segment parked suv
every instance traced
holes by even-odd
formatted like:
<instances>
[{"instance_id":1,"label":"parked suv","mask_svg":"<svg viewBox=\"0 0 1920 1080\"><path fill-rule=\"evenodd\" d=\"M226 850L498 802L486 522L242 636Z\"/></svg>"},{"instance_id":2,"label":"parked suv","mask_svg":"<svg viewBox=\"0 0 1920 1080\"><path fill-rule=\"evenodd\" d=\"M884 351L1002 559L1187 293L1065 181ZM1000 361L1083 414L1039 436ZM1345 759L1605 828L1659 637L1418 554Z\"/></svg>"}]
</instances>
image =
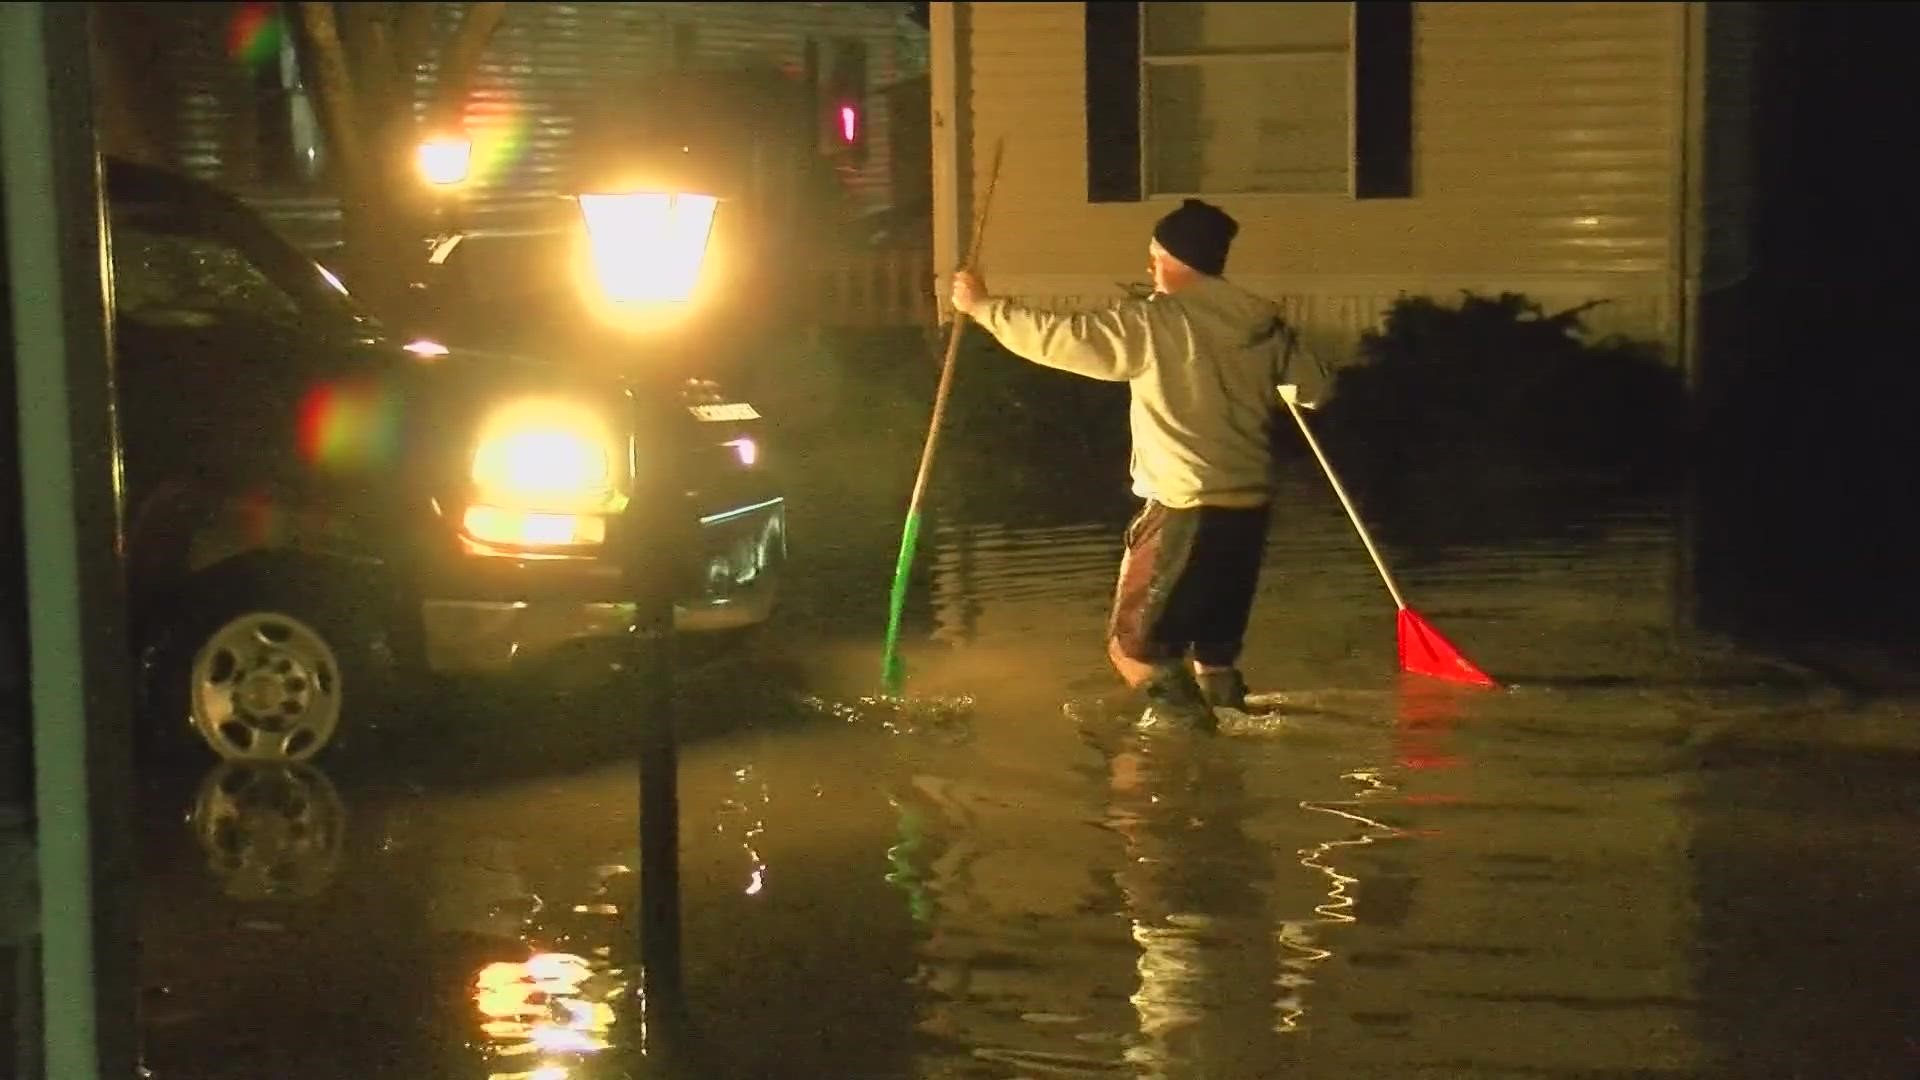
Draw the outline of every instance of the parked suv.
<instances>
[{"instance_id":1,"label":"parked suv","mask_svg":"<svg viewBox=\"0 0 1920 1080\"><path fill-rule=\"evenodd\" d=\"M639 641L670 626L689 633L749 626L770 617L785 553L785 500L761 457L759 413L708 382L642 372L611 373L567 356L486 355L395 335L367 313L335 275L281 238L249 207L206 184L166 171L112 160L107 165L129 600L151 711L185 719L214 752L229 759L305 760L322 750L371 693L398 676L523 671L580 644Z\"/></svg>"}]
</instances>

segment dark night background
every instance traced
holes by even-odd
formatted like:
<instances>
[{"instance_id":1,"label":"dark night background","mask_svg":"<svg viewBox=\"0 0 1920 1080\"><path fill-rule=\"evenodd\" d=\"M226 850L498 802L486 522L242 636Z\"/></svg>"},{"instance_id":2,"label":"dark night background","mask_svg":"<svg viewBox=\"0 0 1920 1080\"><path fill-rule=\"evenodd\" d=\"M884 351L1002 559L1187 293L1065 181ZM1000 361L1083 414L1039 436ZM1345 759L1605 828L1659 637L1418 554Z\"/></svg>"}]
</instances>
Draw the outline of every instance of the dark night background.
<instances>
[{"instance_id":1,"label":"dark night background","mask_svg":"<svg viewBox=\"0 0 1920 1080\"><path fill-rule=\"evenodd\" d=\"M1768 6L1784 31L1770 36L1780 82L1760 89L1757 275L1744 302L1712 312L1706 321L1705 453L1699 488L1731 512L1715 532L1736 555L1717 580L1705 583L1727 606L1784 636L1804 617L1823 627L1901 643L1906 657L1920 627L1915 604L1920 571L1912 540L1920 509L1912 410L1915 400L1914 247L1920 223L1908 170L1913 157L1917 82L1910 55L1920 16L1914 5L1836 3Z\"/></svg>"},{"instance_id":2,"label":"dark night background","mask_svg":"<svg viewBox=\"0 0 1920 1080\"><path fill-rule=\"evenodd\" d=\"M1702 314L1702 391L1695 403L1693 453L1684 502L1700 616L1714 628L1813 663L1852 689L1911 689L1920 685L1920 558L1916 558L1915 529L1920 526L1920 484L1911 471L1920 460L1911 411L1920 400L1920 277L1912 272L1920 235L1920 197L1909 172L1920 139L1920 75L1911 54L1920 37L1920 4L1784 3L1763 6L1770 24L1763 69L1775 73L1772 82L1759 87L1756 272L1745 284L1714 300ZM1595 737L1555 729L1553 736L1562 740L1530 757L1516 751L1518 784L1540 783L1542 793L1598 760L1604 768L1619 765L1589 743L1629 747L1645 760L1629 757L1619 782L1679 777L1671 790L1649 785L1656 798L1682 791L1675 802L1693 801L1675 817L1700 810L1679 859L1686 869L1673 872L1690 879L1681 886L1699 907L1703 958L1682 958L1694 964L1706 1027L1722 1023L1736 1075L1894 1075L1873 1068L1898 1068L1884 1049L1905 1037L1911 1048L1909 990L1914 945L1901 874L1912 873L1911 846L1900 823L1907 819L1913 760L1911 753L1756 746L1717 735L1636 728L1654 708L1630 699L1593 726L1617 725ZM809 889L795 938L769 936L766 941L751 933L775 934L766 925L720 926L712 936L732 943L708 963L740 966L741 980L766 997L753 1002L775 1019L757 1019L772 1026L790 1010L818 1009L827 1024L847 1002L865 1002L857 986L843 998L816 985L787 985L778 980L812 975L816 966L839 962L854 974L850 981L880 987L874 1014L904 1010L898 991L910 975L887 965L908 965L907 951L887 952L886 937L866 923L871 897L849 899L855 880L881 894L899 884L875 869L880 850L849 823L851 799L837 805L814 789L787 816L767 811L766 821L752 818L773 789L764 760L780 760L757 743L738 751L739 759L726 761L727 774L737 779L736 827L746 839L736 846L770 848L787 843L790 860L772 860L774 891L784 900L793 894L779 890ZM1211 816L1204 831L1231 833L1224 865L1193 859L1202 887L1216 884L1210 877L1226 879L1243 893L1249 874L1270 872L1264 837L1258 844L1237 835L1241 823L1206 799L1209 787L1258 789L1258 799L1291 808L1302 797L1286 785L1313 782L1305 773L1274 775L1292 756L1342 758L1322 771L1346 781L1356 769L1341 738L1353 740L1353 731L1392 726L1377 724L1378 717L1348 721L1322 718L1336 734L1267 746L1285 751L1261 762L1269 774L1248 768L1244 777L1232 772L1234 762L1213 761L1204 784L1165 782L1181 796L1168 802L1179 810L1155 826L1166 835L1149 838L1157 857L1127 859L1128 873L1150 875L1155 865L1177 863L1194 830L1188 815ZM593 843L617 851L632 835L612 836L631 822L607 809L632 793L606 777L589 773L584 781L543 759L538 741L521 742L518 728L493 744L517 759L512 764L514 779L530 774L532 794L500 795L491 791L460 791L465 800L452 813L433 805L464 828L470 818L476 835L487 826L494 798L525 832L529 847L584 845L575 834L593 833ZM906 862L956 853L994 870L991 827L1003 828L1002 847L1042 846L1056 838L1035 836L1023 806L1003 806L955 784L936 794L974 801L965 810L986 823L981 832L907 837L908 825L932 829L941 822L931 801L912 819L912 801L902 799L903 836L885 855ZM24 644L18 629L24 625L17 469L0 476L0 590L8 605L6 624L0 624L0 704L9 717L26 717L24 688L20 684ZM1392 887L1403 889L1401 909L1414 904L1418 859L1393 846L1379 843L1370 854L1381 864L1357 887L1366 905L1363 922L1395 904ZM1098 453L1045 454L1046 445L1030 430L1007 449L1018 465L992 464L992 468L1085 471L1099 480L1069 479L1090 486L1111 480L1114 462L1110 445L1098 446ZM1022 968L1038 962L1006 950L1006 941L986 936L967 939L964 920L955 921L964 928L910 926L910 933L951 935L941 946L966 954L982 970L1018 988L1020 978L1035 976ZM959 391L954 441L946 451L952 469L977 466L967 464L966 440L994 433L981 425L1000 421L1013 426L971 368ZM932 377L923 369L898 379L908 384L906 407L896 411L920 429L890 433L858 429L853 422L827 440L855 453L886 439L917 453ZM395 1038L421 1038L409 1027L417 1001L377 1008L342 996L330 1005L337 1027L325 1028L320 1035L329 1045L367 1038L368 1015L400 1032ZM244 1044L248 1037L289 1054L315 1033L299 1029L284 1047L273 1041L282 1030L267 1023L256 1029L220 1016L192 1017L193 1001L155 1001L157 1014L168 1009L188 1020L177 1020L172 1039L187 1045L198 1022ZM1459 871L1465 876L1493 874L1502 888L1524 889L1556 872L1555 859L1566 852L1522 857L1506 851L1479 852L1486 860ZM828 597L821 607L855 608L848 621L876 625L891 551L861 549L842 557L862 566L871 594ZM30 773L23 723L0 726L0 812L26 792ZM412 772L393 783L388 776L355 793L367 805L383 800L412 812L429 804ZM1030 923L1007 917L1005 933L1013 935L1014 947L1031 947L1037 957L1070 955L1056 951L1085 944L1064 939L1050 939L1038 915ZM1485 728L1506 727L1493 740L1552 726L1543 698L1525 699ZM1805 815L1807 834L1781 832L1806 845L1789 856L1765 849L1772 835L1753 823ZM930 751L916 748L936 763L915 761L907 772L972 768L977 750L940 744ZM830 757L846 747L826 741L854 729L847 716L809 733L831 749L822 774L830 776L833 764L857 773L858 747L844 759ZM1061 395L1050 403L1071 415L1094 393L1062 381L1031 380L1035 393ZM1064 800L1085 794L1056 776L1019 773L1028 792ZM1073 737L1031 725L1003 739L1032 739L1005 756L1058 748L1043 741L1073 742ZM804 543L828 549L840 507L815 508ZM1444 720L1418 723L1392 733L1395 739L1428 741L1443 749L1449 734ZM0 444L12 448L16 424L14 385L0 381ZM435 766L480 789L469 763L432 739L422 745L443 752ZM1117 399L1109 393L1099 407L1110 410L1091 423L1107 441L1124 432ZM1741 1047L1743 1037L1774 1027L1768 1008L1778 1010L1778 1041L1786 1049ZM225 916L209 908L165 914L184 925L210 927ZM821 1044L823 1029L799 1023L791 1031L773 1031L796 1046ZM991 665L1004 654L974 661L981 686L1002 678L1019 683ZM200 944L178 947L178 970L215 967L191 951ZM397 940L408 928L351 926L339 932L374 939L383 931ZM250 975L265 989L286 979L271 964L259 963ZM1395 1024L1410 1023L1407 1017L1372 1015L1360 1018L1397 1038ZM341 955L337 966L357 977L363 962L376 967L381 958ZM1635 1003L1572 1001L1569 1016L1590 1004L1592 1013L1630 1007ZM1124 1012L1130 987L1100 988L1106 1003ZM717 907L692 917L720 925L737 908ZM1525 818L1526 808L1494 801L1477 808ZM1144 799L1134 813L1151 824L1158 798ZM1365 960L1388 968L1408 960L1378 952ZM474 747L491 741L483 724L463 738ZM0 977L0 1017L14 1005L7 997L11 982ZM307 1022L293 1009L277 1019L287 1030ZM0 974L9 974L14 957L0 940ZM1433 811L1444 822L1446 807L1396 810L1414 821L1417 812ZM890 531L861 543L890 544L897 516L884 527ZM1845 1012L1861 996L1879 1003L1854 1015ZM1808 882L1811 895L1793 894L1781 881ZM250 939L267 956L278 940L269 936ZM1570 818L1551 818L1538 831L1549 836ZM0 336L11 340L6 307L0 307ZM956 873L973 874L976 864L955 858ZM1887 861L1850 861L1860 848ZM185 865L167 870L183 878L204 869ZM1781 862L1794 861L1797 877L1777 875ZM1684 714L1704 729L1720 718ZM1593 758L1569 762L1558 758L1569 749ZM1037 696L1053 693L1054 687L1016 686ZM853 782L878 784L863 774L835 793L858 789ZM927 4L912 4L914 17L924 25ZM336 894L368 893L364 880ZM1104 772L1094 780L1103 797L1110 793ZM1847 817L1864 806L1878 818ZM405 789L401 794L375 790L382 783ZM1548 808L1553 814L1582 814L1582 809ZM1887 870L1886 874L1858 873L1860 865ZM1842 826L1829 835L1821 826L1836 819ZM1048 698L1049 718L1058 717L1056 698ZM463 849L445 861L465 866ZM826 849L816 866L809 864L819 844ZM314 1063L288 1060L288 1067L318 1068ZM184 852L192 843L183 835L173 837ZM1347 820L1326 827L1354 832ZM1802 1011L1802 1005L1829 1008L1830 1013ZM1477 776L1498 775L1498 761ZM1552 801L1551 793L1515 797ZM391 865L407 865L404 847ZM1437 1016L1459 1002L1433 1006ZM952 1040L964 1043L971 1033L960 1030ZM1481 818L1491 831L1499 814ZM1559 928L1578 938L1583 927ZM1596 784L1602 789L1616 774L1607 774ZM1219 993L1244 992L1244 987L1228 986ZM872 658L864 654L855 659L870 668ZM1459 943L1461 954L1481 942ZM723 900L741 903L736 889ZM339 770L344 782L354 759ZM296 924L292 916L274 934ZM1852 983L1887 989L1852 989ZM1497 924L1503 916L1496 912L1487 918ZM1494 742L1495 751L1514 747Z\"/></svg>"}]
</instances>

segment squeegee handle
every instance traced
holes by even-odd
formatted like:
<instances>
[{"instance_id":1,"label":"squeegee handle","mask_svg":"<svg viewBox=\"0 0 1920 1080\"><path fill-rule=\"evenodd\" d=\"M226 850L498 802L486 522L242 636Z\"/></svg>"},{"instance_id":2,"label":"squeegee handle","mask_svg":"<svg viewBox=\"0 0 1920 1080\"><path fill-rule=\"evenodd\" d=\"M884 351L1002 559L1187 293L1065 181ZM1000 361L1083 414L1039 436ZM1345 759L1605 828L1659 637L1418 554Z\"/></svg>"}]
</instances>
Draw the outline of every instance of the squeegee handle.
<instances>
[{"instance_id":1,"label":"squeegee handle","mask_svg":"<svg viewBox=\"0 0 1920 1080\"><path fill-rule=\"evenodd\" d=\"M1330 482L1335 493L1346 512L1397 607L1404 611L1407 606L1372 539L1352 502L1306 422L1291 385L1278 388L1278 395L1298 425L1306 441Z\"/></svg>"}]
</instances>

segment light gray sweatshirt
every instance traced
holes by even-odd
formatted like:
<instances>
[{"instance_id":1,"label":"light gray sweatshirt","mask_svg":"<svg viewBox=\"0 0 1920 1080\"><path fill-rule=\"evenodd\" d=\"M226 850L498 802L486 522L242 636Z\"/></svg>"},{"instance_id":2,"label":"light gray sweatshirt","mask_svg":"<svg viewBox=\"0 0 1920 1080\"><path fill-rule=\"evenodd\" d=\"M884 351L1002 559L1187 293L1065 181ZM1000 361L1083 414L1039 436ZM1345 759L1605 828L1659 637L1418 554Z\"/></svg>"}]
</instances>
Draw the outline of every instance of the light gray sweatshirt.
<instances>
[{"instance_id":1,"label":"light gray sweatshirt","mask_svg":"<svg viewBox=\"0 0 1920 1080\"><path fill-rule=\"evenodd\" d=\"M1002 298L978 304L972 316L1010 351L1034 363L1097 379L1130 383L1131 485L1135 494L1173 508L1258 506L1270 501L1275 483L1270 440L1279 405L1275 387L1289 382L1297 386L1302 403L1316 402L1326 389L1323 374L1313 359L1300 355L1295 334L1282 322L1278 305L1219 277L1206 277L1175 294L1125 300L1088 312L1052 312Z\"/></svg>"}]
</instances>

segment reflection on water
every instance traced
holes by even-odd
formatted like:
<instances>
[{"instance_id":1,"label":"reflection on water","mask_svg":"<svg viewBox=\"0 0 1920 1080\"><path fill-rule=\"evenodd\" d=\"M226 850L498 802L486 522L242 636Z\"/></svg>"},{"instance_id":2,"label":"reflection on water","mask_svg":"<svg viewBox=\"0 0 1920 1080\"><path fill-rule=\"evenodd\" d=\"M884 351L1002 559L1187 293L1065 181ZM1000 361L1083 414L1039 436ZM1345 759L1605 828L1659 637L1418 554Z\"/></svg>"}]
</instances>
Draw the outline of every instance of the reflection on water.
<instances>
[{"instance_id":1,"label":"reflection on water","mask_svg":"<svg viewBox=\"0 0 1920 1080\"><path fill-rule=\"evenodd\" d=\"M1317 919L1281 919L1276 938L1288 955L1281 962L1285 970L1276 981L1283 991L1278 1004L1278 1026L1282 1032L1298 1031L1306 1011L1305 992L1313 983L1309 970L1335 954L1322 944L1316 927L1352 923L1355 898L1349 887L1359 885L1359 878L1343 873L1335 864L1342 848L1402 837L1406 833L1361 812L1395 793L1377 771L1365 770L1343 775L1341 781L1358 785L1354 798L1340 802L1301 802L1301 809L1330 816L1351 826L1338 837L1320 841L1299 853L1299 864L1326 877L1326 898L1312 909Z\"/></svg>"},{"instance_id":2,"label":"reflection on water","mask_svg":"<svg viewBox=\"0 0 1920 1080\"><path fill-rule=\"evenodd\" d=\"M1109 761L1111 801L1106 824L1123 838L1122 860L1115 878L1124 901L1131 938L1138 948L1137 988L1129 998L1136 1012L1136 1033L1129 1037L1123 1059L1154 1076L1184 1064L1204 1062L1223 1072L1268 1058L1266 1017L1272 1009L1276 957L1263 928L1272 919L1270 857L1248 834L1249 800L1239 758L1221 739L1130 739Z\"/></svg>"},{"instance_id":3,"label":"reflection on water","mask_svg":"<svg viewBox=\"0 0 1920 1080\"><path fill-rule=\"evenodd\" d=\"M1101 616L1112 592L1107 577L1117 569L1119 534L1114 526L1081 525L1026 529L1000 524L942 523L931 540L931 591L934 619L931 640L942 645L959 645L987 638L1056 632L1065 620Z\"/></svg>"},{"instance_id":4,"label":"reflection on water","mask_svg":"<svg viewBox=\"0 0 1920 1080\"><path fill-rule=\"evenodd\" d=\"M1492 670L1523 676L1533 695L1485 694L1395 674L1392 611L1348 526L1296 483L1274 531L1245 664L1255 688L1252 714L1227 718L1220 739L1165 742L1112 733L1126 718L1100 717L1109 733L1088 741L1102 762L1099 809L1078 811L1035 788L1032 770L980 759L917 778L909 818L933 835L889 849L921 870L890 879L923 884L929 927L921 948L924 1033L1026 1075L1269 1076L1288 1069L1394 1068L1411 1040L1436 1050L1414 1059L1446 1076L1554 1066L1556 1050L1497 1033L1532 1004L1592 1001L1599 1013L1539 1021L1564 1035L1584 1030L1612 1046L1621 1069L1699 1062L1672 1035L1623 1037L1636 1023L1679 1034L1662 1014L1687 996L1682 965L1648 981L1643 949L1662 951L1687 924L1683 863L1669 846L1679 776L1657 764L1645 778L1646 796L1615 806L1619 761L1543 800L1525 775L1540 744L1574 735L1526 729L1529 719L1615 739L1636 728L1661 742L1678 729L1670 707L1635 725L1620 724L1618 699L1578 689L1689 683L1702 667L1674 631L1672 536L1659 507L1608 514L1519 544L1387 551L1425 613ZM1117 525L1033 528L979 521L938 530L930 586L937 643L1002 663L1002 677L1068 688L1102 677L1095 649L1117 553ZM1635 914L1622 918L1609 894L1564 894L1561 882L1510 869L1557 864L1556 842L1601 836L1657 866ZM1625 965L1587 956L1559 932L1580 919L1612 929ZM1610 971L1640 971L1645 1004L1609 1005ZM981 741L1027 742L1009 733L1040 718L982 719ZM1046 840L1094 822L1120 841L1113 847ZM936 1076L952 1057L930 1046L923 1073ZM1501 724L1523 733L1517 752L1501 736ZM1485 978L1518 991L1483 997ZM1601 736L1596 757L1626 748ZM1124 1021L1103 1002L1130 1005Z\"/></svg>"},{"instance_id":5,"label":"reflection on water","mask_svg":"<svg viewBox=\"0 0 1920 1080\"><path fill-rule=\"evenodd\" d=\"M489 1063L488 1080L562 1080L575 1075L583 1060L610 1048L616 1009L629 989L617 971L569 953L538 952L523 961L498 961L483 967L474 980L474 1004L483 1020L479 1026L487 1041L482 1053Z\"/></svg>"},{"instance_id":6,"label":"reflection on water","mask_svg":"<svg viewBox=\"0 0 1920 1080\"><path fill-rule=\"evenodd\" d=\"M625 1064L599 1065L616 1046L646 1052L644 1002L636 982L638 875L625 862L594 865L579 884L562 879L536 893L524 845L505 839L455 833L422 822L410 800L381 799L363 815L375 819L376 844L398 894L377 897L374 918L406 913L391 906L401 895L417 896L419 933L400 963L450 975L462 985L431 988L435 996L451 989L465 1001L464 1010L446 1017L458 1031L455 1065L442 1058L431 1073L501 1080L579 1080L626 1075ZM243 914L266 905L307 904L315 911L356 900L368 880L341 881L342 864L349 862L346 802L326 772L314 764L280 765L221 762L195 787L185 819L211 883ZM194 1021L205 1001L170 1001L154 1014L163 1027ZM386 965L372 925L368 942L316 942L323 949L361 947L370 971ZM282 949L269 963L269 977L284 981L307 965ZM238 927L280 934L290 927L255 914L240 915ZM447 971L435 956L457 965Z\"/></svg>"},{"instance_id":7,"label":"reflection on water","mask_svg":"<svg viewBox=\"0 0 1920 1080\"><path fill-rule=\"evenodd\" d=\"M188 814L188 823L205 856L207 866L226 896L241 901L312 899L330 887L338 872L346 834L346 810L338 792L324 772L308 764L280 765L223 762L206 774Z\"/></svg>"},{"instance_id":8,"label":"reflection on water","mask_svg":"<svg viewBox=\"0 0 1920 1080\"><path fill-rule=\"evenodd\" d=\"M758 840L767 832L766 809L772 797L767 783L756 781L753 767L749 765L734 770L734 778L740 789L739 795L724 802L720 810L724 817L717 831L723 835L733 835L746 856L746 880L741 890L745 896L758 896L766 886L768 869L764 855L758 849Z\"/></svg>"},{"instance_id":9,"label":"reflection on water","mask_svg":"<svg viewBox=\"0 0 1920 1080\"><path fill-rule=\"evenodd\" d=\"M1385 552L1422 613L1514 689L1493 694L1397 675L1392 607L1337 505L1301 481L1277 522L1246 655L1253 707L1212 738L1143 736L1098 696L1113 688L1098 642L1118 552L1118 522L946 520L928 536L930 622L909 645L915 680L907 698L874 698L880 619L859 649L797 633L777 645L793 663L774 674L740 665L687 688L680 780L688 1006L713 1076L910 1078L1624 1075L1746 1078L1770 1052L1799 1064L1842 1050L1858 1017L1885 1017L1849 1057L1848 1077L1898 1075L1899 995L1915 991L1915 963L1874 970L1872 955L1909 956L1894 946L1920 861L1899 793L1919 758L1911 712L1874 712L1676 626L1673 532L1659 510L1611 512L1524 542ZM628 1075L649 1038L640 1009L636 768L619 761L517 770L515 780L423 789L391 762L320 771L225 768L192 785L188 858L160 861L147 886L151 969L191 1014L148 1021L175 1076L572 1079ZM528 755L518 717L432 717L496 732L501 755ZM226 1020L269 993L294 1020L254 1033ZM1882 753L1841 753L1824 741L1843 728L1890 744ZM1880 927L1877 947L1839 947L1857 922ZM591 724L633 723L633 709L612 702ZM1847 961L1853 976L1819 978L1818 957ZM544 717L544 739L574 737Z\"/></svg>"},{"instance_id":10,"label":"reflection on water","mask_svg":"<svg viewBox=\"0 0 1920 1080\"><path fill-rule=\"evenodd\" d=\"M536 905L521 921L512 940L500 943L515 958L489 961L472 977L471 1000L479 1015L478 1038L472 1046L488 1080L565 1080L620 1073L594 1071L593 1064L622 1041L643 1049L646 1039L640 996L629 975L635 960L631 916L637 896L637 878L625 864L595 867L591 886L573 902Z\"/></svg>"}]
</instances>

